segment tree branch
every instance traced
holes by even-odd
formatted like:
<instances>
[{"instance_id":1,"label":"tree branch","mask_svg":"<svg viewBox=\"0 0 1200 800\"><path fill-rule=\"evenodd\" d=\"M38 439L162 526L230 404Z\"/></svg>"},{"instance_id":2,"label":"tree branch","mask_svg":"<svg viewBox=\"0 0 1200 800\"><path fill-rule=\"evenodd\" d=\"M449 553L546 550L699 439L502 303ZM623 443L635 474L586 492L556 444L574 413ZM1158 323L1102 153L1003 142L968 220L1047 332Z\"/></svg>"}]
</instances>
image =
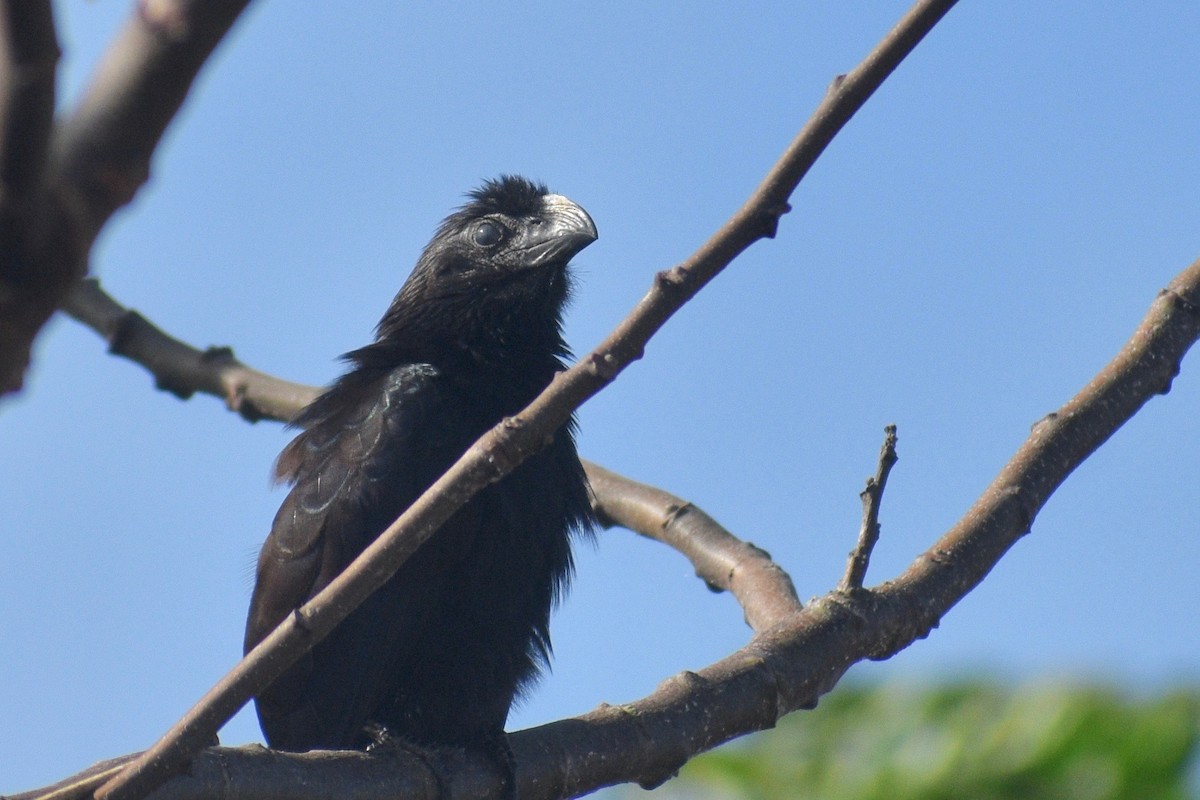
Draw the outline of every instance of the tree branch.
<instances>
[{"instance_id":1,"label":"tree branch","mask_svg":"<svg viewBox=\"0 0 1200 800\"><path fill-rule=\"evenodd\" d=\"M9 248L13 239L26 237L29 220L36 215L44 187L43 181L53 119L56 69L60 55L49 0L4 0L0 5L0 218L3 222L3 242Z\"/></svg>"},{"instance_id":2,"label":"tree branch","mask_svg":"<svg viewBox=\"0 0 1200 800\"><path fill-rule=\"evenodd\" d=\"M71 196L81 248L86 251L100 230L116 210L130 201L150 176L152 157L167 127L184 102L202 66L248 4L250 0L138 0L132 14L103 57L78 107L56 130L53 149L55 178Z\"/></svg>"},{"instance_id":3,"label":"tree branch","mask_svg":"<svg viewBox=\"0 0 1200 800\"><path fill-rule=\"evenodd\" d=\"M164 131L181 106L204 63L250 0L140 0L126 25L109 48L78 108L53 129L46 172L47 200L36 219L28 220L25 230L39 232L38 247L23 254L25 280L13 287L0 285L0 396L20 389L33 341L41 327L87 270L88 255L95 238L117 209L129 202L150 175L150 161ZM21 19L35 19L42 46L36 50L44 58L53 40L48 1L38 0ZM7 2L12 9L26 5L17 0Z\"/></svg>"},{"instance_id":4,"label":"tree branch","mask_svg":"<svg viewBox=\"0 0 1200 800\"><path fill-rule=\"evenodd\" d=\"M968 513L897 578L872 589L832 592L755 634L747 646L707 668L671 677L647 698L622 706L605 705L585 715L510 734L521 798L573 797L613 783L634 781L650 786L667 778L690 757L736 736L771 727L779 716L799 708L810 708L858 660L886 658L930 632L943 615L982 579L1014 543L1029 530L1036 515L1057 486L1151 397L1167 391L1184 355L1200 336L1200 259L1179 274L1158 297L1126 346L1081 392L1041 422ZM172 781L155 794L155 800L177 800L236 796L242 800L266 800L285 794L294 800L332 796L371 800L393 797L397 786L413 788L428 768L358 753L282 754L253 748L211 748L195 760L188 775ZM500 784L484 762L464 758L444 765L450 793L495 790ZM44 794L34 791L10 800L31 800ZM79 795L58 793L57 800Z\"/></svg>"},{"instance_id":5,"label":"tree branch","mask_svg":"<svg viewBox=\"0 0 1200 800\"><path fill-rule=\"evenodd\" d=\"M1029 531L1038 512L1061 483L1155 394L1166 394L1185 354L1200 335L1200 260L1195 261L1162 290L1136 331L1119 353L1091 382L1064 406L1035 424L1030 436L966 515L897 579L882 586L879 594L933 625L961 598L978 584L1015 541ZM878 652L877 657L887 657L910 641L898 641Z\"/></svg>"},{"instance_id":6,"label":"tree branch","mask_svg":"<svg viewBox=\"0 0 1200 800\"><path fill-rule=\"evenodd\" d=\"M762 549L736 538L699 508L660 489L633 481L595 464L584 462L596 500L596 509L604 526L618 525L669 545L689 558L695 567L698 576L714 591L730 591L743 608L747 624L758 632L801 610L801 606L790 578Z\"/></svg>"},{"instance_id":7,"label":"tree branch","mask_svg":"<svg viewBox=\"0 0 1200 800\"><path fill-rule=\"evenodd\" d=\"M898 457L896 450L897 438L897 427L889 424L885 429L885 441L881 449L876 474L867 480L866 486L860 495L863 507L863 519L857 544L850 554L846 572L839 586L841 591L851 591L862 588L871 555L880 535L879 512L888 476Z\"/></svg>"},{"instance_id":8,"label":"tree branch","mask_svg":"<svg viewBox=\"0 0 1200 800\"><path fill-rule=\"evenodd\" d=\"M100 334L109 343L109 352L129 359L147 369L155 379L156 387L187 400L197 391L223 399L229 409L251 422L266 419L288 422L320 393L320 389L284 381L246 366L237 360L229 347L214 346L201 351L165 333L136 311L125 308L102 289L97 278L87 278L79 282L63 303L63 309L78 321Z\"/></svg>"},{"instance_id":9,"label":"tree branch","mask_svg":"<svg viewBox=\"0 0 1200 800\"><path fill-rule=\"evenodd\" d=\"M53 310L54 305L38 278L37 267L46 239L46 196L45 175L53 119L56 69L60 54L49 0L4 0L0 5L0 396L9 387L20 387L29 356L30 331L36 331Z\"/></svg>"}]
</instances>

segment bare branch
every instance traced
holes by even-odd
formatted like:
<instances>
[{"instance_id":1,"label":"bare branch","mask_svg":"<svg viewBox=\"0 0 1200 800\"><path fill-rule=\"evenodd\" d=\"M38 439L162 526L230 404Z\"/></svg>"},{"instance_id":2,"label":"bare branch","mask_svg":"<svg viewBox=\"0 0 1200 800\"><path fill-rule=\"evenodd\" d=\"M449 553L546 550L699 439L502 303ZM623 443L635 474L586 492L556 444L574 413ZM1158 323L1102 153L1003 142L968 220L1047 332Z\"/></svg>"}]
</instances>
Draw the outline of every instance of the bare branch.
<instances>
[{"instance_id":1,"label":"bare branch","mask_svg":"<svg viewBox=\"0 0 1200 800\"><path fill-rule=\"evenodd\" d=\"M760 548L736 538L699 508L660 489L633 481L595 464L586 463L586 469L596 500L596 507L604 525L616 524L669 545L691 559L699 577L715 590L730 590L744 610L747 623L756 631L765 629L802 609L790 577Z\"/></svg>"},{"instance_id":2,"label":"bare branch","mask_svg":"<svg viewBox=\"0 0 1200 800\"><path fill-rule=\"evenodd\" d=\"M159 741L95 794L98 800L132 800L143 797L174 774L208 744L216 730L238 710L246 698L258 694L394 574L400 565L482 487L501 479L541 447L581 404L613 380L622 369L640 356L647 341L684 304L749 245L775 233L779 217L788 210L787 199L825 146L898 64L954 4L954 0L920 0L862 63L835 83L810 120L750 198L716 234L681 265L658 274L650 291L597 349L554 380L522 413L504 420L478 440L468 451L340 574L317 595L281 623Z\"/></svg>"},{"instance_id":3,"label":"bare branch","mask_svg":"<svg viewBox=\"0 0 1200 800\"><path fill-rule=\"evenodd\" d=\"M250 0L140 0L126 25L110 47L78 109L54 128L46 174L48 201L35 219L27 220L26 230L39 232L38 249L24 254L25 281L14 288L0 283L0 395L20 389L33 340L45 322L87 270L88 257L95 238L117 209L129 202L149 177L151 159L165 129L183 102L203 64ZM36 12L21 12L21 19L42 19ZM32 9L50 6L43 0L28 4ZM26 4L11 0L6 4L15 9ZM48 53L48 45L36 51ZM48 40L53 44L52 26Z\"/></svg>"},{"instance_id":4,"label":"bare branch","mask_svg":"<svg viewBox=\"0 0 1200 800\"><path fill-rule=\"evenodd\" d=\"M1036 424L1027 440L963 518L895 580L881 586L880 595L898 603L930 627L982 580L1013 543L1031 529L1035 516L1060 484L1154 395L1167 393L1185 354L1200 335L1200 259L1183 271L1161 292L1145 318L1117 356L1074 399ZM912 641L897 640L875 656L885 658Z\"/></svg>"},{"instance_id":5,"label":"bare branch","mask_svg":"<svg viewBox=\"0 0 1200 800\"><path fill-rule=\"evenodd\" d=\"M4 0L0 5L0 396L10 388L20 388L29 358L29 348L34 334L55 307L38 277L37 266L46 239L46 197L45 176L55 100L55 75L60 54L49 0Z\"/></svg>"},{"instance_id":6,"label":"bare branch","mask_svg":"<svg viewBox=\"0 0 1200 800\"><path fill-rule=\"evenodd\" d=\"M38 212L53 119L56 68L60 54L49 0L5 0L0 5L0 218L4 243L10 248L14 237L26 236L26 223Z\"/></svg>"},{"instance_id":7,"label":"bare branch","mask_svg":"<svg viewBox=\"0 0 1200 800\"><path fill-rule=\"evenodd\" d=\"M867 480L866 486L860 494L863 507L863 519L857 544L850 554L846 572L839 586L841 591L850 591L862 588L871 555L880 535L879 512L888 476L898 457L896 450L897 438L897 427L889 424L885 429L885 441L881 448L876 474Z\"/></svg>"},{"instance_id":8,"label":"bare branch","mask_svg":"<svg viewBox=\"0 0 1200 800\"><path fill-rule=\"evenodd\" d=\"M250 0L139 0L132 14L103 57L78 108L58 126L54 140L54 167L57 182L70 194L82 247L86 251L104 224L117 209L129 202L150 176L152 156L164 132L186 98L202 66L248 4Z\"/></svg>"},{"instance_id":9,"label":"bare branch","mask_svg":"<svg viewBox=\"0 0 1200 800\"><path fill-rule=\"evenodd\" d=\"M266 419L289 421L320 392L318 388L287 382L245 366L237 360L229 347L211 347L201 351L168 335L137 312L126 308L104 292L96 279L88 278L80 282L65 300L63 309L77 320L100 334L109 344L109 352L127 358L144 367L154 376L156 387L186 400L196 391L223 399L228 408L251 422Z\"/></svg>"}]
</instances>

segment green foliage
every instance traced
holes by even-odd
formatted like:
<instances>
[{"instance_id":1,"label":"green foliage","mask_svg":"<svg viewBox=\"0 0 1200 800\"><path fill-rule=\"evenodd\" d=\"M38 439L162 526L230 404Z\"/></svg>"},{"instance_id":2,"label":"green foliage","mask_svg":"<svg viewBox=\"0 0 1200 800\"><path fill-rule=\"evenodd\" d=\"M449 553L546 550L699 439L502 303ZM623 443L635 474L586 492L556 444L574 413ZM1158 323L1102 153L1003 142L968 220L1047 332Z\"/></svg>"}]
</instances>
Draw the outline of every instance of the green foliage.
<instances>
[{"instance_id":1,"label":"green foliage","mask_svg":"<svg viewBox=\"0 0 1200 800\"><path fill-rule=\"evenodd\" d=\"M1200 690L1181 690L1151 697L1136 697L1108 688L1073 685L1038 685L1014 687L984 681L940 686L892 684L875 687L842 687L823 699L818 710L790 715L776 730L751 737L694 760L657 794L667 797L834 800L1152 800L1183 800L1194 796L1194 762L1200 737Z\"/></svg>"}]
</instances>

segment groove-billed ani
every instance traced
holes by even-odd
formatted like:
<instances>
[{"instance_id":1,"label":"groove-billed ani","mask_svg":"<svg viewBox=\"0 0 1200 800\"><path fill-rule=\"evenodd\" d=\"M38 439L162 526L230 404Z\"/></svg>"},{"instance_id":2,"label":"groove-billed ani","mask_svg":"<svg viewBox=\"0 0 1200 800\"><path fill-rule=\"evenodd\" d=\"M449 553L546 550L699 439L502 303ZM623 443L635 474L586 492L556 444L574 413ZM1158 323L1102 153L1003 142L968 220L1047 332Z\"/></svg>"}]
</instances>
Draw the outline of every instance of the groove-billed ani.
<instances>
[{"instance_id":1,"label":"groove-billed ani","mask_svg":"<svg viewBox=\"0 0 1200 800\"><path fill-rule=\"evenodd\" d=\"M444 221L378 325L376 341L345 356L352 367L294 421L303 430L280 455L275 475L293 483L261 552L245 638L247 651L264 638L285 616L324 587L484 432L531 401L562 367L568 351L561 334L561 313L569 292L568 261L598 236L583 208L522 178L504 176L469 194L470 201ZM417 744L468 746L499 742L511 703L547 661L550 649L547 617L570 576L570 536L586 531L592 521L587 483L574 447L572 422L560 429L548 447L473 498L409 558L392 579L256 699L259 718L269 745L288 751L357 748L371 744L381 731Z\"/></svg>"}]
</instances>

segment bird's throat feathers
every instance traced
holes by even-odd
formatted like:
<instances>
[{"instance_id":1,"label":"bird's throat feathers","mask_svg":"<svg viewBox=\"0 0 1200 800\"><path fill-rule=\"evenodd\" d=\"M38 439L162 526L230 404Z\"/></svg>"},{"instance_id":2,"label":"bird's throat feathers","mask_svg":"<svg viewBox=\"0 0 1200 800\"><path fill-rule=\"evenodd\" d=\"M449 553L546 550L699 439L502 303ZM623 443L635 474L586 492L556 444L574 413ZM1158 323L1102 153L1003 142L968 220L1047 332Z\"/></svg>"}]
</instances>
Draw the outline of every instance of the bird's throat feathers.
<instances>
[{"instance_id":1,"label":"bird's throat feathers","mask_svg":"<svg viewBox=\"0 0 1200 800\"><path fill-rule=\"evenodd\" d=\"M430 363L445 371L481 370L491 381L512 372L547 382L569 356L562 334L562 315L570 295L569 259L597 238L595 227L585 211L566 198L551 194L544 185L513 176L501 176L469 194L467 203L445 218L377 326L375 343L349 356L357 366Z\"/></svg>"}]
</instances>

